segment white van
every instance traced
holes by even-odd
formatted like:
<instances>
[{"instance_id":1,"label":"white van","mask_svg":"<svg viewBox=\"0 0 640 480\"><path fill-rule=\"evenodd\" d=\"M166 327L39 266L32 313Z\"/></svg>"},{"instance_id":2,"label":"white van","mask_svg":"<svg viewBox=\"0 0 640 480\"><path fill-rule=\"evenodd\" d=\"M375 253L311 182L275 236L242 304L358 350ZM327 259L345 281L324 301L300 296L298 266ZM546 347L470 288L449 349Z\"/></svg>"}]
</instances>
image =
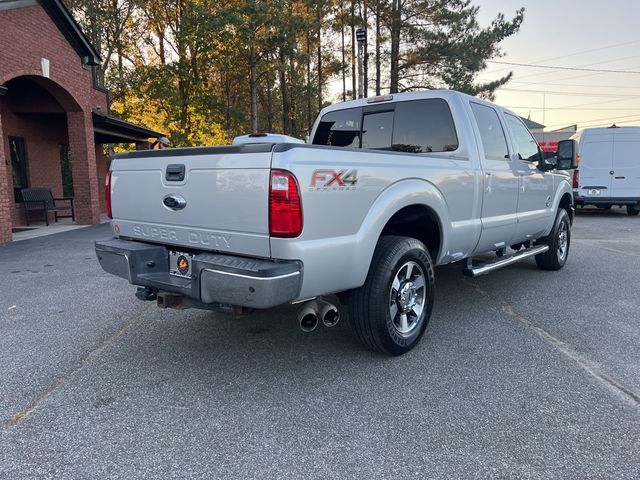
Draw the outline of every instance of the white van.
<instances>
[{"instance_id":1,"label":"white van","mask_svg":"<svg viewBox=\"0 0 640 480\"><path fill-rule=\"evenodd\" d=\"M640 127L619 127L613 126L606 128L587 128L577 133L572 138L578 141L579 164L574 173L573 183L575 204L580 206L589 205L594 205L600 208L607 209L614 205L626 205L627 213L634 216L640 214Z\"/></svg>"}]
</instances>

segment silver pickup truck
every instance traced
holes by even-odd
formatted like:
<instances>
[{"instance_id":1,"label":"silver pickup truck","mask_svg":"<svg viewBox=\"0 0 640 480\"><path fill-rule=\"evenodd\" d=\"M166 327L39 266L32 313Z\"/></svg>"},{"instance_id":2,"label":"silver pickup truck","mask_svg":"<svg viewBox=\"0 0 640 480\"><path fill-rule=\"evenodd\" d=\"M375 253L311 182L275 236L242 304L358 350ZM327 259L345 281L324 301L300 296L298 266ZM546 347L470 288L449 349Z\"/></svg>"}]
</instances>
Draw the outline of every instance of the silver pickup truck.
<instances>
[{"instance_id":1,"label":"silver pickup truck","mask_svg":"<svg viewBox=\"0 0 640 480\"><path fill-rule=\"evenodd\" d=\"M311 133L311 144L272 143L269 136L257 136L242 145L133 152L115 155L107 179L107 205L115 238L95 243L97 255L103 269L138 286L138 298L157 301L160 307L219 309L239 314L289 303L300 303L298 319L303 330L312 330L319 322L333 326L341 316L335 303L344 304L356 336L370 349L393 355L403 354L415 346L425 331L434 300L434 267L462 260L463 273L474 277L532 256L542 270L560 270L567 260L574 209L569 170L576 167L575 141L560 142L558 156L544 160L537 144L518 116L494 104L454 91L436 90L369 98L332 105L321 111ZM322 297L337 293L338 303Z\"/></svg>"}]
</instances>

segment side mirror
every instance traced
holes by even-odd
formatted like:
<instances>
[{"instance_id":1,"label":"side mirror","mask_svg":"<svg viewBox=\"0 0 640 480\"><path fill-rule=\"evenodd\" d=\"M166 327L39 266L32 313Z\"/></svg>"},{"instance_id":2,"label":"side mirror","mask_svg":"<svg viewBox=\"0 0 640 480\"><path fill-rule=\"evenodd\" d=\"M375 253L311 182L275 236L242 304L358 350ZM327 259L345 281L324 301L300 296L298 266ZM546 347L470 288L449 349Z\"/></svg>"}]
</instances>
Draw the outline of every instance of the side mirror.
<instances>
[{"instance_id":1,"label":"side mirror","mask_svg":"<svg viewBox=\"0 0 640 480\"><path fill-rule=\"evenodd\" d=\"M542 171L548 171L556 169L556 152L548 152L539 150L539 154L538 169Z\"/></svg>"},{"instance_id":2,"label":"side mirror","mask_svg":"<svg viewBox=\"0 0 640 480\"><path fill-rule=\"evenodd\" d=\"M577 168L577 142L574 140L562 140L558 142L558 149L556 165L556 170L569 170Z\"/></svg>"}]
</instances>

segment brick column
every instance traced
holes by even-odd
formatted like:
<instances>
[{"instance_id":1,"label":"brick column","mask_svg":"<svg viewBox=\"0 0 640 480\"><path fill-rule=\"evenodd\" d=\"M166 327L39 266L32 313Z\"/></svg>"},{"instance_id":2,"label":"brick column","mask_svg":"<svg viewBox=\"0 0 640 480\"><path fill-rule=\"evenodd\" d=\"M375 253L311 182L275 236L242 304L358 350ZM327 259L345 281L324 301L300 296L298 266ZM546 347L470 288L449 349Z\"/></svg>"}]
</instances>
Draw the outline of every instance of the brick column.
<instances>
[{"instance_id":1,"label":"brick column","mask_svg":"<svg viewBox=\"0 0 640 480\"><path fill-rule=\"evenodd\" d=\"M101 210L99 194L97 166L92 117L90 112L67 112L68 131L76 210L76 222L80 224L94 224L99 223Z\"/></svg>"},{"instance_id":2,"label":"brick column","mask_svg":"<svg viewBox=\"0 0 640 480\"><path fill-rule=\"evenodd\" d=\"M2 119L0 114L0 244L12 241L12 222L11 211L13 199L12 179L7 164L8 160L6 157L4 137L4 132L2 126Z\"/></svg>"}]
</instances>

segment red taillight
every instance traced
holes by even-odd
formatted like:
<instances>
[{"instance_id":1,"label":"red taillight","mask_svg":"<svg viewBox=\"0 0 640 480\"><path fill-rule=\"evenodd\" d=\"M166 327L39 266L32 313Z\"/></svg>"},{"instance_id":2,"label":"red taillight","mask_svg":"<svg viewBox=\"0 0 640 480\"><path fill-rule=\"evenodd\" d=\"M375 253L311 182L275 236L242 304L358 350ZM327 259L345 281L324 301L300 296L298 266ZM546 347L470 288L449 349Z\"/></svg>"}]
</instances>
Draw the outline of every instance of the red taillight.
<instances>
[{"instance_id":1,"label":"red taillight","mask_svg":"<svg viewBox=\"0 0 640 480\"><path fill-rule=\"evenodd\" d=\"M299 236L302 231L303 222L302 215L302 209L299 190L297 181L293 174L287 171L281 170L271 170L269 202L269 225L270 235L276 237L290 238Z\"/></svg>"},{"instance_id":2,"label":"red taillight","mask_svg":"<svg viewBox=\"0 0 640 480\"><path fill-rule=\"evenodd\" d=\"M112 171L107 172L105 187L105 199L106 213L108 218L112 219L111 196L111 183Z\"/></svg>"},{"instance_id":3,"label":"red taillight","mask_svg":"<svg viewBox=\"0 0 640 480\"><path fill-rule=\"evenodd\" d=\"M573 174L573 188L579 188L579 171L578 169L574 169Z\"/></svg>"}]
</instances>

